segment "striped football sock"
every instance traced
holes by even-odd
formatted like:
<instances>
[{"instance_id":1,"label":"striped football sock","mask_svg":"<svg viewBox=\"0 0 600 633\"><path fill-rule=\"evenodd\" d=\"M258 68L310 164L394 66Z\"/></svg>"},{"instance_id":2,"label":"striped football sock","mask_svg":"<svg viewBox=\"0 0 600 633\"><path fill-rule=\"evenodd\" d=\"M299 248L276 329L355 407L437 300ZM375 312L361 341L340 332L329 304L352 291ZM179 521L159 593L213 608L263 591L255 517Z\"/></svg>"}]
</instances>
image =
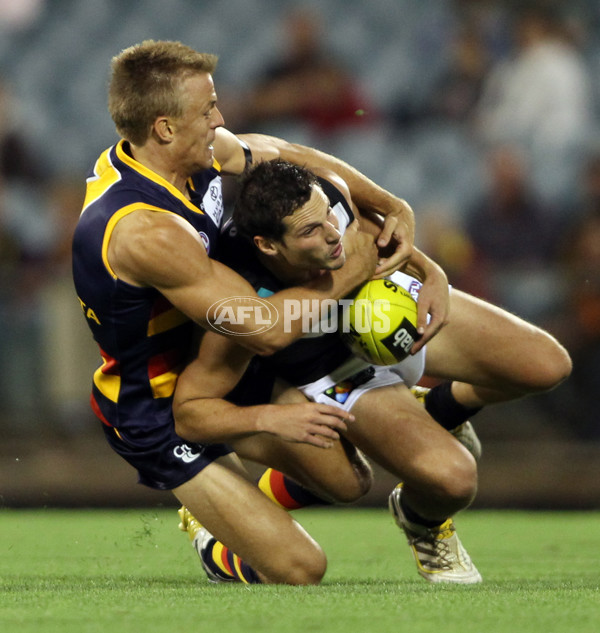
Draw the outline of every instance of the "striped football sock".
<instances>
[{"instance_id":1,"label":"striped football sock","mask_svg":"<svg viewBox=\"0 0 600 633\"><path fill-rule=\"evenodd\" d=\"M261 491L275 503L286 510L293 510L313 505L329 505L329 503L294 481L280 472L269 467L262 475L258 482L258 486Z\"/></svg>"},{"instance_id":2,"label":"striped football sock","mask_svg":"<svg viewBox=\"0 0 600 633\"><path fill-rule=\"evenodd\" d=\"M239 581L246 584L260 584L261 582L255 570L251 567L224 545L213 537L205 546L202 551L201 556L204 563L217 577L227 581Z\"/></svg>"}]
</instances>

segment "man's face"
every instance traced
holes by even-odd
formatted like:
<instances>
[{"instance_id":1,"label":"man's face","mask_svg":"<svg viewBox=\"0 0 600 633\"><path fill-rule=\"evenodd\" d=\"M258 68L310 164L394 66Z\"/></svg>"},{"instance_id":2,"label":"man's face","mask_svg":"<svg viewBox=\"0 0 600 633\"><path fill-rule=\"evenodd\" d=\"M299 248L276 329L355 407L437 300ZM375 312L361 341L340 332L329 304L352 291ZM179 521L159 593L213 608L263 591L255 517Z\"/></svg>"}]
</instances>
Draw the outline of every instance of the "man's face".
<instances>
[{"instance_id":1,"label":"man's face","mask_svg":"<svg viewBox=\"0 0 600 633\"><path fill-rule=\"evenodd\" d=\"M213 143L215 139L215 130L224 124L223 118L216 105L217 98L212 77L208 72L188 77L182 83L183 102L184 106L182 116L174 121L176 136L174 148L182 164L183 169L189 174L212 167L213 161Z\"/></svg>"},{"instance_id":2,"label":"man's face","mask_svg":"<svg viewBox=\"0 0 600 633\"><path fill-rule=\"evenodd\" d=\"M346 257L339 230L338 221L329 204L329 200L318 185L313 185L310 199L291 215L284 218L283 223L285 231L281 241L274 242L274 247L277 251L279 256L288 263L291 267L304 270L334 270L343 266Z\"/></svg>"}]
</instances>

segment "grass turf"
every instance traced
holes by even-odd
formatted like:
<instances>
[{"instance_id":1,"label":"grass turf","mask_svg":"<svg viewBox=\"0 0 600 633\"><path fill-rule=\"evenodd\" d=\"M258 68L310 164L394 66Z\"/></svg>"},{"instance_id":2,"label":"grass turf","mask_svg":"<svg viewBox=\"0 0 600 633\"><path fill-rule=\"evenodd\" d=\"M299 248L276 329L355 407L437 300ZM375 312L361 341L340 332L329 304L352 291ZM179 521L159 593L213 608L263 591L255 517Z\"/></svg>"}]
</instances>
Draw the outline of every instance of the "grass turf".
<instances>
[{"instance_id":1,"label":"grass turf","mask_svg":"<svg viewBox=\"0 0 600 633\"><path fill-rule=\"evenodd\" d=\"M305 510L296 513L296 517L323 546L329 556L329 570L321 587L214 585L207 583L187 538L177 530L176 509L116 511L0 510L0 632L9 633L133 632L216 631L223 633L369 632L520 633L596 633L600 628L600 577L598 567L600 513L538 513L499 511L472 511L461 514L456 522L462 539L485 579L479 586L433 586L418 577L406 543L386 512L372 509Z\"/></svg>"}]
</instances>

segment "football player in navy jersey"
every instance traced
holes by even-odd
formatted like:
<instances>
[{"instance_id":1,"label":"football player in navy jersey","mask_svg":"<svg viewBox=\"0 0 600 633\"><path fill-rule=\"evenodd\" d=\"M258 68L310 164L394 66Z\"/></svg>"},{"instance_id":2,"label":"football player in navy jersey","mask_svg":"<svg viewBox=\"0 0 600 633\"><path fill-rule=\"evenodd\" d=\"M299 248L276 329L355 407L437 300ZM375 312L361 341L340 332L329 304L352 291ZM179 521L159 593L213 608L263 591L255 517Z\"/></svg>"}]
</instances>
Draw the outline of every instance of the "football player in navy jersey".
<instances>
[{"instance_id":1,"label":"football player in navy jersey","mask_svg":"<svg viewBox=\"0 0 600 633\"><path fill-rule=\"evenodd\" d=\"M314 402L337 402L356 417L340 434L404 483L390 494L390 510L408 537L420 575L432 582L474 583L482 579L457 537L451 515L471 503L477 488L475 460L481 447L467 420L484 405L552 388L568 375L571 363L565 351L552 336L514 316L454 289L451 293L452 319L428 344L426 356L423 348L395 367L377 367L352 357L336 333L306 337L258 362L299 389ZM242 181L240 196L222 244L222 260L245 276L262 297L331 269L343 268L345 261L343 233L358 212L342 179L331 173L320 179L304 168L282 161L269 161L250 169ZM174 404L179 434L195 441L219 440L231 442L238 455L278 469L324 497L336 497L336 473L326 469L318 448L305 445L266 444L260 433L241 436L238 419L246 413L225 399L237 364L232 362L234 342L208 334L202 342L199 356L181 375ZM407 270L419 280L397 272L391 278L407 288L420 287L430 270L427 259L416 251ZM421 407L408 389L419 380L423 372L445 381L427 393L418 392L426 407ZM239 350L237 370L240 377L251 355ZM360 217L361 228L378 233L370 218ZM256 416L260 406L244 409ZM264 490L273 498L278 490ZM210 377L205 360L210 355ZM471 456L455 439L468 446Z\"/></svg>"},{"instance_id":2,"label":"football player in navy jersey","mask_svg":"<svg viewBox=\"0 0 600 633\"><path fill-rule=\"evenodd\" d=\"M140 483L171 492L232 548L222 553L222 563L240 580L302 584L319 582L325 571L325 558L319 546L284 512L280 510L243 477L230 447L222 443L199 444L176 435L171 407L177 378L185 365L196 333L217 318L210 307L224 297L257 297L251 285L239 275L213 258L222 215L221 174L240 175L248 163L280 157L296 163L335 169L346 179L357 202L387 218L377 244L397 244L391 256L378 261L373 237L352 229L347 232L347 265L293 288L282 290L271 297L272 305L281 306L286 299L339 299L370 277L387 274L412 258L414 223L411 207L341 161L316 150L259 135L234 136L224 128L212 77L217 59L176 42L147 41L123 51L113 59L108 108L122 140L102 153L88 176L84 207L73 239L73 275L79 303L100 350L102 365L94 372L91 403L112 448L138 470ZM339 446L338 435L354 417L335 406L304 402L286 405L286 437L321 447ZM258 319L251 311L229 331L251 353L272 354L302 334L299 325L286 332L281 323L257 333ZM433 280L419 318L425 342L445 323L448 296L442 283ZM257 426L274 437L283 434L272 411L258 419L244 416L250 434ZM355 495L364 490L365 483L349 460L337 473ZM271 391L267 375L241 399L247 405L249 396L264 402L261 390Z\"/></svg>"}]
</instances>

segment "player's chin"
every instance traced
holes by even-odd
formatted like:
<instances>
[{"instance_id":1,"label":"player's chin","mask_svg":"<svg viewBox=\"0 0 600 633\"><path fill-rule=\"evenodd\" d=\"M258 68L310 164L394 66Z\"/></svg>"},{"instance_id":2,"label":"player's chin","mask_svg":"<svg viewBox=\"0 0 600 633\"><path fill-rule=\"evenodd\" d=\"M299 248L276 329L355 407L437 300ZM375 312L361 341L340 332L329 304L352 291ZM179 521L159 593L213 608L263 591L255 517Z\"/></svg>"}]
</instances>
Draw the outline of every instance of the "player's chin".
<instances>
[{"instance_id":1,"label":"player's chin","mask_svg":"<svg viewBox=\"0 0 600 633\"><path fill-rule=\"evenodd\" d=\"M199 170L208 169L213 166L214 158L214 153L211 145L203 154L200 158L199 163Z\"/></svg>"},{"instance_id":2,"label":"player's chin","mask_svg":"<svg viewBox=\"0 0 600 633\"><path fill-rule=\"evenodd\" d=\"M337 270L341 268L345 263L346 259L345 253L343 251L342 254L335 258L331 260L330 259L330 264L328 267L329 270Z\"/></svg>"}]
</instances>

